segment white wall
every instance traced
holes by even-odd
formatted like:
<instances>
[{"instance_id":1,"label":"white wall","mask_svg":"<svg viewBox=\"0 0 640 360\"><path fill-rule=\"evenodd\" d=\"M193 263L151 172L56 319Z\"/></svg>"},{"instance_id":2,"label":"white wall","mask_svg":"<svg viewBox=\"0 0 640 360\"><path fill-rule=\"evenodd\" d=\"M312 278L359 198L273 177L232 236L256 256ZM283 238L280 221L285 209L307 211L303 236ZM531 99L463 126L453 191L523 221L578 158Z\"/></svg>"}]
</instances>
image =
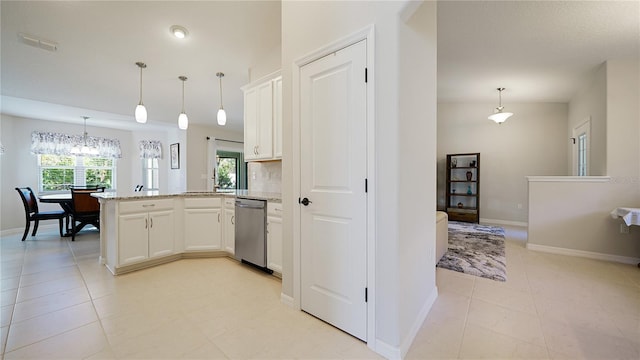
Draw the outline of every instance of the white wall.
<instances>
[{"instance_id":1,"label":"white wall","mask_svg":"<svg viewBox=\"0 0 640 360\"><path fill-rule=\"evenodd\" d=\"M497 124L486 118L493 110L496 104L468 103L438 103L438 209L446 208L445 188L446 176L446 154L480 152L480 213L481 221L499 221L526 224L528 220L528 201L526 176L535 175L559 176L567 174L567 144L569 140L566 132L567 126L568 108L567 104L557 103L506 103L505 108L515 114L503 124Z\"/></svg>"},{"instance_id":2,"label":"white wall","mask_svg":"<svg viewBox=\"0 0 640 360\"><path fill-rule=\"evenodd\" d=\"M607 152L606 145L607 140L606 127L607 112L606 63L599 67L588 86L581 90L569 103L569 117L567 131L568 137L572 137L574 128L580 125L587 119L591 120L590 138L591 142L590 147L590 156L588 168L589 175L594 176L601 176L606 175L607 171L606 166L606 156ZM567 175L577 175L577 170L573 165L573 156L574 148L578 145L568 142L567 164L568 168Z\"/></svg>"},{"instance_id":3,"label":"white wall","mask_svg":"<svg viewBox=\"0 0 640 360\"><path fill-rule=\"evenodd\" d=\"M415 324L429 307L428 301L435 295L435 271L433 255L435 243L435 99L436 19L435 2L426 2L418 12L405 25L399 16L408 5L414 10L420 2L393 1L381 2L344 2L282 2L283 164L282 192L284 209L283 224L283 294L293 297L293 208L298 195L292 192L297 165L293 163L293 144L299 136L293 133L292 94L292 70L294 61L326 45L373 24L375 28L375 69L370 76L375 77L375 148L368 153L375 158L377 172L371 184L376 197L375 244L377 257L375 263L375 338L368 341L389 356L398 356L411 342ZM400 70L402 66L420 67L414 72Z\"/></svg>"},{"instance_id":4,"label":"white wall","mask_svg":"<svg viewBox=\"0 0 640 360\"><path fill-rule=\"evenodd\" d=\"M435 279L436 170L437 98L437 15L436 2L425 2L404 22L400 22L399 61L398 113L399 133L398 170L395 186L399 187L398 240L399 290L400 322L400 348L403 353L407 351L417 331L414 327L421 324L437 295ZM385 168L379 168L382 173Z\"/></svg>"},{"instance_id":5,"label":"white wall","mask_svg":"<svg viewBox=\"0 0 640 360\"><path fill-rule=\"evenodd\" d=\"M82 134L84 125L30 119L0 114L1 141L7 151L0 157L1 165L1 219L0 230L24 228L24 213L21 201L14 188L29 186L37 192L39 178L36 155L30 154L31 136L32 131L44 131L74 134ZM87 125L87 131L90 136L98 136L108 138L114 138L120 140L122 158L117 160L116 185L117 189L132 189L138 181L141 170L137 145L133 143L132 133L127 131L104 128ZM57 204L42 204L40 210L59 209ZM138 164L135 177L131 170L135 168L135 164Z\"/></svg>"},{"instance_id":6,"label":"white wall","mask_svg":"<svg viewBox=\"0 0 640 360\"><path fill-rule=\"evenodd\" d=\"M533 182L529 183L530 213L528 246L532 248L553 249L614 260L627 259L629 263L640 259L640 230L636 227L631 227L629 235L620 233L620 219L612 219L609 214L615 207L640 207L640 112L639 108L640 90L640 60L636 59L606 61L606 169L610 180L600 183L584 182L587 180L543 182Z\"/></svg>"}]
</instances>

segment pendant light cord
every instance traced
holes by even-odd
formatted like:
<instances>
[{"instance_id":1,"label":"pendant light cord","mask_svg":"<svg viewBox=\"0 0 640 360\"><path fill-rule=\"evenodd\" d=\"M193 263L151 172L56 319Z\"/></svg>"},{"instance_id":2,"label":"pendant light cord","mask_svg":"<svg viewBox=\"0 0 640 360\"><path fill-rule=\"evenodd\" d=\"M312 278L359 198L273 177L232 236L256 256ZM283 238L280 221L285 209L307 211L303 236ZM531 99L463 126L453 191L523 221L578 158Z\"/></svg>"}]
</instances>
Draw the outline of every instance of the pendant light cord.
<instances>
[{"instance_id":1,"label":"pendant light cord","mask_svg":"<svg viewBox=\"0 0 640 360\"><path fill-rule=\"evenodd\" d=\"M219 78L220 82L219 80L220 96L220 108L223 109L222 96L222 76L223 76L222 74Z\"/></svg>"},{"instance_id":2,"label":"pendant light cord","mask_svg":"<svg viewBox=\"0 0 640 360\"><path fill-rule=\"evenodd\" d=\"M140 66L140 104L142 104L142 66Z\"/></svg>"},{"instance_id":3,"label":"pendant light cord","mask_svg":"<svg viewBox=\"0 0 640 360\"><path fill-rule=\"evenodd\" d=\"M183 114L185 112L184 109L184 101L185 85L185 80L182 80L182 110Z\"/></svg>"}]
</instances>

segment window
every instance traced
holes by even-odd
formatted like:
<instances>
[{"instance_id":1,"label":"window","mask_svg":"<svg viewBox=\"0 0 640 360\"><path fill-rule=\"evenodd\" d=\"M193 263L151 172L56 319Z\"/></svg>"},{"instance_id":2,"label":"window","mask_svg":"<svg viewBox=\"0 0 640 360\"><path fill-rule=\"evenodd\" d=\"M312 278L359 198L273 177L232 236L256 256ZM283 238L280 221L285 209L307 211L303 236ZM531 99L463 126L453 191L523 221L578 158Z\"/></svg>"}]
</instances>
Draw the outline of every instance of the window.
<instances>
[{"instance_id":1,"label":"window","mask_svg":"<svg viewBox=\"0 0 640 360\"><path fill-rule=\"evenodd\" d=\"M67 190L71 186L78 186L95 185L104 186L109 189L115 188L115 163L114 159L74 156L40 154L38 157L39 175L40 173L39 192Z\"/></svg>"},{"instance_id":2,"label":"window","mask_svg":"<svg viewBox=\"0 0 640 360\"><path fill-rule=\"evenodd\" d=\"M159 162L157 158L151 159L142 159L143 169L143 185L146 190L159 190Z\"/></svg>"},{"instance_id":3,"label":"window","mask_svg":"<svg viewBox=\"0 0 640 360\"><path fill-rule=\"evenodd\" d=\"M242 154L237 152L221 151L217 151L217 177L216 179L219 189L233 189L233 190L246 188L246 163L243 161Z\"/></svg>"}]
</instances>

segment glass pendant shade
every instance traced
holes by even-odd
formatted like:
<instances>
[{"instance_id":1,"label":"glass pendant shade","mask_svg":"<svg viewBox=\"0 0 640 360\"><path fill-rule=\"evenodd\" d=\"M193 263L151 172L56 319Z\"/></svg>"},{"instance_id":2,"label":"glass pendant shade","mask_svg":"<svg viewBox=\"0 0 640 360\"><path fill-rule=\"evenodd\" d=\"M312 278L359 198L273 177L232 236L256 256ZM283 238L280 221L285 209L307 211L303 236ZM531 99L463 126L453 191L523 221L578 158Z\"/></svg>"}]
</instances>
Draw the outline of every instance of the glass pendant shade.
<instances>
[{"instance_id":1,"label":"glass pendant shade","mask_svg":"<svg viewBox=\"0 0 640 360\"><path fill-rule=\"evenodd\" d=\"M489 116L488 117L489 120L492 120L497 123L500 124L504 122L510 117L514 114L513 113L507 112L503 112L499 109L497 112Z\"/></svg>"},{"instance_id":2,"label":"glass pendant shade","mask_svg":"<svg viewBox=\"0 0 640 360\"><path fill-rule=\"evenodd\" d=\"M224 126L226 123L226 121L227 119L225 110L222 108L220 108L217 113L217 121L218 125Z\"/></svg>"},{"instance_id":3,"label":"glass pendant shade","mask_svg":"<svg viewBox=\"0 0 640 360\"><path fill-rule=\"evenodd\" d=\"M147 122L147 111L145 106L141 103L136 106L135 111L135 120L139 123L143 123L143 124Z\"/></svg>"},{"instance_id":4,"label":"glass pendant shade","mask_svg":"<svg viewBox=\"0 0 640 360\"><path fill-rule=\"evenodd\" d=\"M181 112L178 117L178 125L179 129L184 130L186 130L188 127L188 118L186 114L187 113Z\"/></svg>"},{"instance_id":5,"label":"glass pendant shade","mask_svg":"<svg viewBox=\"0 0 640 360\"><path fill-rule=\"evenodd\" d=\"M488 116L488 119L493 121L498 124L502 124L504 122L510 117L514 114L510 112L505 112L503 111L504 107L501 104L501 94L504 89L505 91L505 88L499 87L497 89L499 93L499 106L497 107L496 108L494 113Z\"/></svg>"}]
</instances>

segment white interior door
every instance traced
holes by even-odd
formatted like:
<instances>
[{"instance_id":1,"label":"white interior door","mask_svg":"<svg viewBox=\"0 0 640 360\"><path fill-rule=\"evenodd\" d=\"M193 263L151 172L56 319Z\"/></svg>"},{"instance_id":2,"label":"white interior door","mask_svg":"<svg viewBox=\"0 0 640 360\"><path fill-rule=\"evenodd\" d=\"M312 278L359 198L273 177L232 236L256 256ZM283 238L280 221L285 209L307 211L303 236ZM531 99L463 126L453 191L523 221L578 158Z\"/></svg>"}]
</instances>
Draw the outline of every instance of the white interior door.
<instances>
[{"instance_id":1,"label":"white interior door","mask_svg":"<svg viewBox=\"0 0 640 360\"><path fill-rule=\"evenodd\" d=\"M301 197L310 201L307 205L301 204L300 232L301 284L301 309L365 341L367 333L367 306L365 296L367 284L367 225L366 221L367 197L365 186L367 170L366 111L366 39L357 43L303 66L300 73L300 172Z\"/></svg>"}]
</instances>

